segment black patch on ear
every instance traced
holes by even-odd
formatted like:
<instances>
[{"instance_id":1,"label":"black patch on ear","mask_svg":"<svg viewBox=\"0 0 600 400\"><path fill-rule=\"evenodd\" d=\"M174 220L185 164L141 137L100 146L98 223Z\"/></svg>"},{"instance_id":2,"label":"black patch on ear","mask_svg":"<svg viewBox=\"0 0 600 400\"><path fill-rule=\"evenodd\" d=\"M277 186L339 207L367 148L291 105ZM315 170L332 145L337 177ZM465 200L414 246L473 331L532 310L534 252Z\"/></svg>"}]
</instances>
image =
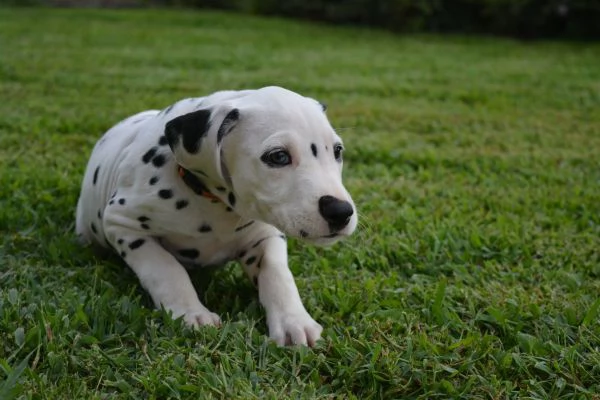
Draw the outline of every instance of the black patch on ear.
<instances>
[{"instance_id":1,"label":"black patch on ear","mask_svg":"<svg viewBox=\"0 0 600 400\"><path fill-rule=\"evenodd\" d=\"M317 158L317 148L315 144L313 143L311 143L311 150L315 158L316 156Z\"/></svg>"},{"instance_id":2,"label":"black patch on ear","mask_svg":"<svg viewBox=\"0 0 600 400\"><path fill-rule=\"evenodd\" d=\"M203 109L174 118L165 124L165 137L172 150L179 142L180 138L182 139L183 147L188 153L195 154L200 150L202 140L210 128L210 120L211 110Z\"/></svg>"},{"instance_id":3,"label":"black patch on ear","mask_svg":"<svg viewBox=\"0 0 600 400\"><path fill-rule=\"evenodd\" d=\"M100 166L97 166L97 167L94 172L93 177L93 185L96 185L99 171Z\"/></svg>"},{"instance_id":4,"label":"black patch on ear","mask_svg":"<svg viewBox=\"0 0 600 400\"><path fill-rule=\"evenodd\" d=\"M239 118L239 109L233 109L227 114L218 130L217 137L217 144L220 144L224 137L229 134L235 125Z\"/></svg>"}]
</instances>

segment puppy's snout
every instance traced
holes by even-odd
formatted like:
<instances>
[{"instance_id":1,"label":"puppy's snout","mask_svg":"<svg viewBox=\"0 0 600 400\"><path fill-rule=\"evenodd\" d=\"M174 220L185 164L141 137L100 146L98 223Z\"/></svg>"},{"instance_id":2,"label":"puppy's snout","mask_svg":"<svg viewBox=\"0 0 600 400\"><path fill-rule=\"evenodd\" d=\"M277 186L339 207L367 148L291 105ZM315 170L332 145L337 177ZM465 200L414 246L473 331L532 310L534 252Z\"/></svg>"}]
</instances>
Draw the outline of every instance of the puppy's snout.
<instances>
[{"instance_id":1,"label":"puppy's snout","mask_svg":"<svg viewBox=\"0 0 600 400\"><path fill-rule=\"evenodd\" d=\"M327 195L321 197L319 200L319 211L323 218L327 221L329 226L332 231L338 231L345 227L349 223L350 219L354 212L353 207L349 202L338 199L332 196Z\"/></svg>"}]
</instances>

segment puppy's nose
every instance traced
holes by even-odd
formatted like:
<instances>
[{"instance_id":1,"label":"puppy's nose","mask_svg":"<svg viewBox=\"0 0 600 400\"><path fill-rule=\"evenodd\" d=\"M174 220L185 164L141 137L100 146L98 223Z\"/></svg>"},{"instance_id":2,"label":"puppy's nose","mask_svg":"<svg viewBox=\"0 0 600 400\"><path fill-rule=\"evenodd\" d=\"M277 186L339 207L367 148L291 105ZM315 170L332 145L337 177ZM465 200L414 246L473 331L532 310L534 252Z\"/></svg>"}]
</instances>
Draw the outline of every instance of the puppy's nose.
<instances>
[{"instance_id":1,"label":"puppy's nose","mask_svg":"<svg viewBox=\"0 0 600 400\"><path fill-rule=\"evenodd\" d=\"M338 231L345 227L349 223L350 219L354 212L352 205L349 202L338 199L332 196L325 195L319 199L319 211L323 218L328 222L329 226L332 231Z\"/></svg>"}]
</instances>

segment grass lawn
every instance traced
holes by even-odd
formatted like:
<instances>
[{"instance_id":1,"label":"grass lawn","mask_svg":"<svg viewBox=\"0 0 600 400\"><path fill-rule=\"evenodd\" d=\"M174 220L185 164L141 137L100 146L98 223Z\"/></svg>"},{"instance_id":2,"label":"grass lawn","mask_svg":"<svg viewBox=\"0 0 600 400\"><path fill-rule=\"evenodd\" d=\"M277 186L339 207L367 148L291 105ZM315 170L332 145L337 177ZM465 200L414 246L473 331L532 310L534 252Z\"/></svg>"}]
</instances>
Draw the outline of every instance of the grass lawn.
<instances>
[{"instance_id":1,"label":"grass lawn","mask_svg":"<svg viewBox=\"0 0 600 400\"><path fill-rule=\"evenodd\" d=\"M428 36L397 36L379 32L208 12L149 10L123 11L0 9L0 399L331 398L491 398L600 398L600 234L600 44L556 43L521 43L505 39ZM308 311L325 327L324 338L316 348L278 348L267 340L265 320L255 290L235 264L209 274L203 271L192 274L204 303L223 318L225 326L192 332L155 310L131 271L117 258L101 258L74 242L74 211L85 164L95 141L106 129L124 117L144 109L165 107L178 99L225 89L256 88L275 83L328 103L328 115L346 142L345 181L362 215L361 227L351 240L325 250L290 240L290 263Z\"/></svg>"}]
</instances>

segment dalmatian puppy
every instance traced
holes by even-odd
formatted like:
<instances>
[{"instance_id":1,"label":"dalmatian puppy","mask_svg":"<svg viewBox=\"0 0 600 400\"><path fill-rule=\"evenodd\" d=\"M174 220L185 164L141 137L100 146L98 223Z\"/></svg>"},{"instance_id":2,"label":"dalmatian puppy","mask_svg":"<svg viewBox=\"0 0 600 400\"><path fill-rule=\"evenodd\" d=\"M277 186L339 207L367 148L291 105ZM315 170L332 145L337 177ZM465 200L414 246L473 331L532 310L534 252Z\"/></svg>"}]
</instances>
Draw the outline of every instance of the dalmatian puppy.
<instances>
[{"instance_id":1,"label":"dalmatian puppy","mask_svg":"<svg viewBox=\"0 0 600 400\"><path fill-rule=\"evenodd\" d=\"M288 266L286 236L297 237L318 245L329 245L351 234L357 225L357 215L353 201L341 181L343 144L325 116L325 107L315 100L279 87L268 87L257 90L221 91L205 97L184 99L162 110L145 111L130 117L108 130L95 146L87 166L77 207L76 230L82 241L114 249L132 269L157 306L170 311L173 318L182 317L189 326L220 325L220 318L201 303L185 268L222 264L237 259L259 292L259 299L266 312L269 335L278 345L299 344L313 346L320 337L322 328L306 311Z\"/></svg>"}]
</instances>

